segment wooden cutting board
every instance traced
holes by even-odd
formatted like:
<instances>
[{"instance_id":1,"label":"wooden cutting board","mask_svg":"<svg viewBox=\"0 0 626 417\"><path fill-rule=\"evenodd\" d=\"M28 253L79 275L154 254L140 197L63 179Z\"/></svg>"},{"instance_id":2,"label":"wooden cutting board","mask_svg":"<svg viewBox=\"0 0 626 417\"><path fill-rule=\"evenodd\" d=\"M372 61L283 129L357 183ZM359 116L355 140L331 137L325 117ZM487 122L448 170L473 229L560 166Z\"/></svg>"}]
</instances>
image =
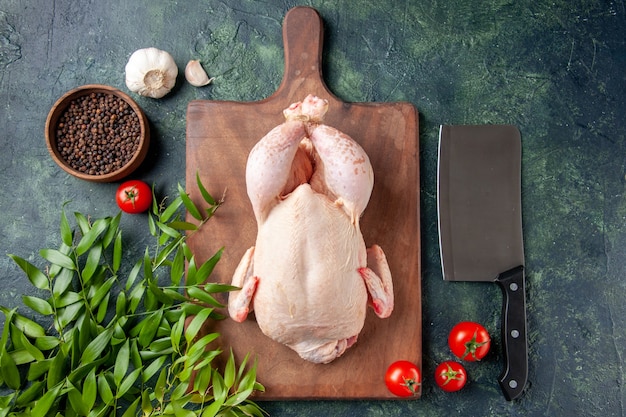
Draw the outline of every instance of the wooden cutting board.
<instances>
[{"instance_id":1,"label":"wooden cutting board","mask_svg":"<svg viewBox=\"0 0 626 417\"><path fill-rule=\"evenodd\" d=\"M330 101L325 123L341 130L359 142L369 155L375 173L375 183L371 199L361 222L366 245L379 244L386 253L394 281L395 309L388 319L379 319L369 307L364 328L356 344L341 357L327 365L307 363L294 352L263 335L251 314L243 324L227 319L214 324L221 337L220 342L226 353L231 346L240 361L249 351L258 361L258 379L266 388L266 392L257 396L257 400L322 399L375 399L394 398L386 389L383 376L389 364L398 359L410 360L421 366L421 318L418 111L409 103L343 103L325 87L321 71L323 24L319 15L313 8L297 7L286 13L283 26L285 69L283 81L273 96L258 102L238 102L198 100L190 102L187 113L186 189L197 204L202 201L196 186L196 173L211 193L218 198L227 189L225 203L207 225L187 241L199 262L203 262L224 245L224 252L210 280L229 283L236 266L247 248L254 245L257 228L246 192L245 169L248 153L257 141L283 120L282 110L310 93Z\"/></svg>"}]
</instances>

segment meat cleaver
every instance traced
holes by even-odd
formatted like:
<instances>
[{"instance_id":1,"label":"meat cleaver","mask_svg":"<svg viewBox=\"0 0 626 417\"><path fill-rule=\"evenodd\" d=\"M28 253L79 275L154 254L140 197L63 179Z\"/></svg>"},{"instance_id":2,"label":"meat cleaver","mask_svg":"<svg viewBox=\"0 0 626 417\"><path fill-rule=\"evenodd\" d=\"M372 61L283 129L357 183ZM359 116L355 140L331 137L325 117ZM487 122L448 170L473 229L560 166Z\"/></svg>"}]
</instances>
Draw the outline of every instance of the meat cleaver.
<instances>
[{"instance_id":1,"label":"meat cleaver","mask_svg":"<svg viewBox=\"0 0 626 417\"><path fill-rule=\"evenodd\" d=\"M474 281L497 282L503 291L502 336L505 366L499 380L500 385L507 400L513 400L521 395L527 381L528 368L524 260L521 207L521 141L519 129L510 125L441 125L440 130L438 168L438 209L440 250L443 274L443 279L447 281Z\"/></svg>"}]
</instances>

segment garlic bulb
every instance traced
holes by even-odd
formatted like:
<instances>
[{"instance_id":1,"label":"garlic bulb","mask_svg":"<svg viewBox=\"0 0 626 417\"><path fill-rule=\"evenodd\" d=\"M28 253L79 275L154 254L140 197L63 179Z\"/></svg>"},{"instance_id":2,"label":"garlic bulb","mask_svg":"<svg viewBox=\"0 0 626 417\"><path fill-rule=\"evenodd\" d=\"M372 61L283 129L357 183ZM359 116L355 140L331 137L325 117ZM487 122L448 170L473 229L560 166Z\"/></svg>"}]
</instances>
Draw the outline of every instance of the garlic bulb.
<instances>
[{"instance_id":1,"label":"garlic bulb","mask_svg":"<svg viewBox=\"0 0 626 417\"><path fill-rule=\"evenodd\" d=\"M152 47L137 50L131 55L125 68L126 78L126 85L132 91L144 96L155 98L160 98L165 95L174 87L178 73L178 69L174 60L168 52Z\"/></svg>"},{"instance_id":2,"label":"garlic bulb","mask_svg":"<svg viewBox=\"0 0 626 417\"><path fill-rule=\"evenodd\" d=\"M198 87L204 86L210 83L214 78L209 78L207 74L198 60L190 60L187 65L185 69L185 76L188 82L192 85Z\"/></svg>"}]
</instances>

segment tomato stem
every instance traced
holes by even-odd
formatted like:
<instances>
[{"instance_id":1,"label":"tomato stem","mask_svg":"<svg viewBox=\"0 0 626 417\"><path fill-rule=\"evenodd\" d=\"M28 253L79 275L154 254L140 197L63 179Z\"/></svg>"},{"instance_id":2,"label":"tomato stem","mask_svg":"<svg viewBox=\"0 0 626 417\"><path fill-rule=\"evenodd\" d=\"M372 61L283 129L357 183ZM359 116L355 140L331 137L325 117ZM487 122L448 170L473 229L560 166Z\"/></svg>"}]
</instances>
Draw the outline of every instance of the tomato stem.
<instances>
[{"instance_id":1,"label":"tomato stem","mask_svg":"<svg viewBox=\"0 0 626 417\"><path fill-rule=\"evenodd\" d=\"M447 368L447 370L440 373L440 376L445 377L445 381L442 385L446 385L451 381L456 380L460 380L464 379L460 376L463 373L453 370L450 364L446 364Z\"/></svg>"},{"instance_id":2,"label":"tomato stem","mask_svg":"<svg viewBox=\"0 0 626 417\"><path fill-rule=\"evenodd\" d=\"M465 343L465 347L466 349L462 357L464 358L471 355L474 360L478 361L481 359L476 357L476 353L477 349L490 342L488 340L481 342L477 342L478 333L478 329L476 329L473 335L472 339Z\"/></svg>"},{"instance_id":3,"label":"tomato stem","mask_svg":"<svg viewBox=\"0 0 626 417\"><path fill-rule=\"evenodd\" d=\"M415 379L403 377L404 384L403 385L409 389L413 395L417 395L421 384L417 381Z\"/></svg>"},{"instance_id":4,"label":"tomato stem","mask_svg":"<svg viewBox=\"0 0 626 417\"><path fill-rule=\"evenodd\" d=\"M133 206L134 209L135 205L135 202L137 194L135 187L131 187L133 188L124 191L128 202L128 200L130 200Z\"/></svg>"}]
</instances>

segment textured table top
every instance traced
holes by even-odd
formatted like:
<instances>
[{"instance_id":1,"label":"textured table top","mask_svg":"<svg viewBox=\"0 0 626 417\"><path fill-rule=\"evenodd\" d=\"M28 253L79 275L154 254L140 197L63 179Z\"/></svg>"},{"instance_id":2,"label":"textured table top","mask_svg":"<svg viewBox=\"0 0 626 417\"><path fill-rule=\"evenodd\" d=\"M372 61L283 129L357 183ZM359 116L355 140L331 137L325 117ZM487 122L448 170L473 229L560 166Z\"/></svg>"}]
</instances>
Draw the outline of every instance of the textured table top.
<instances>
[{"instance_id":1,"label":"textured table top","mask_svg":"<svg viewBox=\"0 0 626 417\"><path fill-rule=\"evenodd\" d=\"M486 0L384 2L364 0L348 4L314 0L308 3L319 11L325 26L323 75L330 90L345 102L411 102L420 112L421 213L424 387L421 399L414 401L328 401L264 402L263 406L272 416L378 416L411 415L445 416L453 414L489 416L582 415L623 416L626 412L625 374L626 338L626 179L626 11L623 2L522 0L514 2ZM147 160L134 176L156 184L160 194L175 194L177 184L185 181L185 119L188 102L195 99L254 101L270 96L278 87L283 75L282 20L295 1L105 1L34 0L27 2L0 0L0 173L4 184L0 204L0 306L21 306L21 295L32 291L27 279L5 254L13 253L36 262L40 248L55 246L59 240L58 224L62 203L70 201L68 208L101 217L117 213L113 195L117 184L93 184L69 176L53 163L44 144L43 126L50 107L65 92L82 84L103 83L125 90L124 67L132 51L151 45L171 52L181 71L189 59L199 59L215 81L207 87L195 88L180 79L172 94L158 100L134 96L150 120L153 140ZM496 285L442 282L439 255L436 206L437 137L439 124L483 124L514 123L522 133L522 198L527 280L529 347L529 385L521 400L505 402L497 383L502 364L502 347L497 340L489 357L479 364L468 365L471 382L461 393L446 394L433 385L432 374L438 363L451 357L446 342L447 332L458 320L475 320L485 324L499 341L501 293ZM144 227L145 218L124 216L123 228ZM136 235L130 245L143 252L143 235Z\"/></svg>"}]
</instances>

